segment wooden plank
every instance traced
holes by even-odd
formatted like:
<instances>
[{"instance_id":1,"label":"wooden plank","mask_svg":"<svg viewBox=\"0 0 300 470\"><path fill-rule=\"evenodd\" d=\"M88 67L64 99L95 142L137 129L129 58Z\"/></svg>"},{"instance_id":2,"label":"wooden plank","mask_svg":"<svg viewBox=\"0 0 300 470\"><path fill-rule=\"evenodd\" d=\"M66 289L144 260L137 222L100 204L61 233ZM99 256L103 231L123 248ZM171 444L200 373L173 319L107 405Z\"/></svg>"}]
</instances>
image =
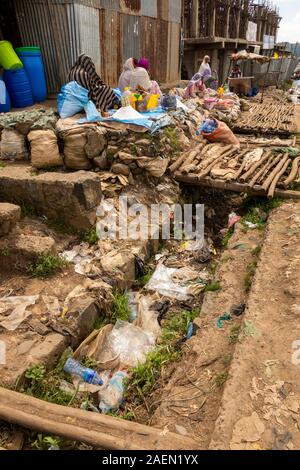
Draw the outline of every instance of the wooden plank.
<instances>
[{"instance_id":1,"label":"wooden plank","mask_svg":"<svg viewBox=\"0 0 300 470\"><path fill-rule=\"evenodd\" d=\"M222 190L226 190L240 193L244 192L251 195L263 196L266 197L267 195L266 191L260 185L256 185L251 189L248 184L243 184L231 181L226 181L215 179L208 177L200 178L199 180L199 175L195 174L183 175L177 172L174 176L177 181L196 186L203 186ZM286 199L300 199L300 191L284 190L276 189L274 196Z\"/></svg>"},{"instance_id":2,"label":"wooden plank","mask_svg":"<svg viewBox=\"0 0 300 470\"><path fill-rule=\"evenodd\" d=\"M97 448L112 450L195 450L199 447L194 440L171 432L104 415L45 402L35 398L0 387L0 419L12 423L47 434L59 436L69 440L82 442Z\"/></svg>"}]
</instances>

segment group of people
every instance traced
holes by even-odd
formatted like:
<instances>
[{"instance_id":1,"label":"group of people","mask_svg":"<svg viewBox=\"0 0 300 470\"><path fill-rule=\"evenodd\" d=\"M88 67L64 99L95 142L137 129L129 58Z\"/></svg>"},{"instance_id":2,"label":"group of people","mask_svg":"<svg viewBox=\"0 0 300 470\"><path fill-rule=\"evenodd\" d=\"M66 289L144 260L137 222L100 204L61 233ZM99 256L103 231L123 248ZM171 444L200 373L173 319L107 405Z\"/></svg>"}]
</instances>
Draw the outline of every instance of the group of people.
<instances>
[{"instance_id":1,"label":"group of people","mask_svg":"<svg viewBox=\"0 0 300 470\"><path fill-rule=\"evenodd\" d=\"M112 107L113 103L117 98L115 91L103 81L97 73L95 66L91 58L85 54L81 54L74 65L71 69L68 75L68 82L75 81L80 85L89 91L89 97L101 112L105 112ZM134 58L130 58L125 63L119 81L119 88L122 93L127 88L134 92L137 91L162 95L162 93L157 82L150 79L149 73L150 63L147 58L141 58L139 61Z\"/></svg>"},{"instance_id":2,"label":"group of people","mask_svg":"<svg viewBox=\"0 0 300 470\"><path fill-rule=\"evenodd\" d=\"M211 59L210 61L210 56L206 55L203 60L200 67L198 72L193 76L188 85L185 92L185 98L193 97L200 92L204 92L206 88L215 88L217 85L216 77L215 79L212 74L212 70L210 65Z\"/></svg>"}]
</instances>

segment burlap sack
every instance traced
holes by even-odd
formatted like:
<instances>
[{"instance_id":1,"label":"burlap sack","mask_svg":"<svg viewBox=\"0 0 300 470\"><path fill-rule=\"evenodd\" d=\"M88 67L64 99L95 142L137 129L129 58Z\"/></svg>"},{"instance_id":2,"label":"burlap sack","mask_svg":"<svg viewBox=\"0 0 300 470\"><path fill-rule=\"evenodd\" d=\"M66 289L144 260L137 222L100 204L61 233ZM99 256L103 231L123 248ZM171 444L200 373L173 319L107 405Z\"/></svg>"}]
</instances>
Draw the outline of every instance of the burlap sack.
<instances>
[{"instance_id":1,"label":"burlap sack","mask_svg":"<svg viewBox=\"0 0 300 470\"><path fill-rule=\"evenodd\" d=\"M53 130L37 130L31 131L28 135L28 139L30 143L31 149L31 163L33 167L38 168L57 167L63 165L63 161L60 154L56 136Z\"/></svg>"}]
</instances>

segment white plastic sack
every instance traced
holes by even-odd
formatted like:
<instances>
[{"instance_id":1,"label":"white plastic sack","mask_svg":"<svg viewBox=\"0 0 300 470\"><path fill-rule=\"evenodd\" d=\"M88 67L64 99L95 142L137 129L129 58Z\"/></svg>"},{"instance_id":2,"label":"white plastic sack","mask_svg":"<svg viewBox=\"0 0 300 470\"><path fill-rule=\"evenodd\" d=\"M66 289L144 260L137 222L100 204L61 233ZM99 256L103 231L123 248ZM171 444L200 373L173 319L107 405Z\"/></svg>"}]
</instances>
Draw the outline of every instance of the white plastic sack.
<instances>
[{"instance_id":1,"label":"white plastic sack","mask_svg":"<svg viewBox=\"0 0 300 470\"><path fill-rule=\"evenodd\" d=\"M106 346L105 344L106 354L109 352L110 358L119 355L120 361L124 366L130 367L134 367L141 363L145 362L147 354L155 348L155 338L153 334L143 331L142 329L124 321L118 320L114 328L108 338Z\"/></svg>"},{"instance_id":2,"label":"white plastic sack","mask_svg":"<svg viewBox=\"0 0 300 470\"><path fill-rule=\"evenodd\" d=\"M4 320L0 322L1 326L10 331L16 330L23 321L31 315L31 312L27 310L27 306L28 307L35 304L39 297L38 295L36 296L17 296L2 298L0 300L0 315L4 313L11 312Z\"/></svg>"},{"instance_id":3,"label":"white plastic sack","mask_svg":"<svg viewBox=\"0 0 300 470\"><path fill-rule=\"evenodd\" d=\"M173 298L178 300L183 301L189 300L191 296L189 295L187 286L177 283L173 281L173 275L179 270L174 268L169 268L163 265L164 264L159 264L156 269L152 277L145 287L146 289L157 292L163 296Z\"/></svg>"}]
</instances>

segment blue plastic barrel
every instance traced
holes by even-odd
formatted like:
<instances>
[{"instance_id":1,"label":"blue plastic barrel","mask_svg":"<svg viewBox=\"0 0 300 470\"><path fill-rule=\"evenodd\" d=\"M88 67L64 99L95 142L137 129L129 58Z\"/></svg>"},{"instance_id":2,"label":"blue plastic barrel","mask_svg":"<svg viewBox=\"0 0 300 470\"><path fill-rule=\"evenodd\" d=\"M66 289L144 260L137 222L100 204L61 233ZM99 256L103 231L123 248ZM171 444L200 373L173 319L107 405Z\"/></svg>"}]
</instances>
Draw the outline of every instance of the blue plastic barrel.
<instances>
[{"instance_id":1,"label":"blue plastic barrel","mask_svg":"<svg viewBox=\"0 0 300 470\"><path fill-rule=\"evenodd\" d=\"M7 91L7 89L2 77L0 75L0 113L9 112L11 108L11 104L9 95Z\"/></svg>"},{"instance_id":2,"label":"blue plastic barrel","mask_svg":"<svg viewBox=\"0 0 300 470\"><path fill-rule=\"evenodd\" d=\"M30 83L27 75L24 68L23 69L13 70L6 70L3 76L8 92L10 96L12 107L19 108L30 106L34 104Z\"/></svg>"},{"instance_id":3,"label":"blue plastic barrel","mask_svg":"<svg viewBox=\"0 0 300 470\"><path fill-rule=\"evenodd\" d=\"M15 49L19 57L23 64L29 79L32 91L33 98L35 102L45 101L47 96L47 91L44 67L41 52L38 47L21 47Z\"/></svg>"}]
</instances>

